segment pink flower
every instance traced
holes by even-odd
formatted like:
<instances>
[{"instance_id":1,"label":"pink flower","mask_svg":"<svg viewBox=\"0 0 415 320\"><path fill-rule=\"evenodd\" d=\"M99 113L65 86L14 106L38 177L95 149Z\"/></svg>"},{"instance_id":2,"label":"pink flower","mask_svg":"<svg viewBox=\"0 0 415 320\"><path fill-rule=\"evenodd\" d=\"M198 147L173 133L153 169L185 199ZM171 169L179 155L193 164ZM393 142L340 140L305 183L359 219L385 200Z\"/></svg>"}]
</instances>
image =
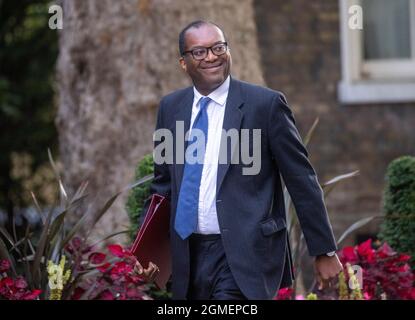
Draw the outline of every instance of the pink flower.
<instances>
[{"instance_id":1,"label":"pink flower","mask_svg":"<svg viewBox=\"0 0 415 320\"><path fill-rule=\"evenodd\" d=\"M372 298L372 297L368 292L364 292L363 295L364 300L371 300Z\"/></svg>"}]
</instances>

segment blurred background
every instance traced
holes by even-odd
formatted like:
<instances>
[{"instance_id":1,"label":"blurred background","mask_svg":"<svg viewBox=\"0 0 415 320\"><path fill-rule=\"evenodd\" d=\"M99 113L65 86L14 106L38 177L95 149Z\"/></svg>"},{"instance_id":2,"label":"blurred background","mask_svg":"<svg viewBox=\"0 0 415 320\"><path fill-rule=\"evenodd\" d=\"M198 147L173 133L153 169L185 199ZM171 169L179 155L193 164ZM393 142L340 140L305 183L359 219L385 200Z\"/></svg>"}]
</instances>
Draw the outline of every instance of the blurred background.
<instances>
[{"instance_id":1,"label":"blurred background","mask_svg":"<svg viewBox=\"0 0 415 320\"><path fill-rule=\"evenodd\" d=\"M39 223L31 192L35 194L42 208L53 206L57 195L56 178L48 159L48 147L58 165L67 193L72 195L83 181L89 181L88 189L96 195L96 200L86 208L94 212L104 200L134 181L137 165L144 156L152 152L152 136L158 104L162 95L191 84L179 67L178 34L185 25L196 19L210 20L223 27L233 55L233 74L236 78L264 85L283 92L293 110L300 133L304 137L318 117L319 121L308 147L311 160L322 184L339 175L359 170L359 175L343 181L325 198L335 234L338 238L351 224L363 218L382 215L386 170L391 161L401 156L415 154L415 0L312 0L213 0L209 1L161 0L62 0L55 3L41 0L22 1L0 0L0 224L9 227L14 219L17 226ZM130 224L126 207L128 194L123 194L100 220L95 230L96 237L127 228ZM344 244L352 245L377 236L381 219L375 219L346 237ZM63 9L62 29L51 29L49 8L56 3ZM80 210L67 218L76 222L84 211ZM363 11L351 10L357 4Z\"/></svg>"}]
</instances>

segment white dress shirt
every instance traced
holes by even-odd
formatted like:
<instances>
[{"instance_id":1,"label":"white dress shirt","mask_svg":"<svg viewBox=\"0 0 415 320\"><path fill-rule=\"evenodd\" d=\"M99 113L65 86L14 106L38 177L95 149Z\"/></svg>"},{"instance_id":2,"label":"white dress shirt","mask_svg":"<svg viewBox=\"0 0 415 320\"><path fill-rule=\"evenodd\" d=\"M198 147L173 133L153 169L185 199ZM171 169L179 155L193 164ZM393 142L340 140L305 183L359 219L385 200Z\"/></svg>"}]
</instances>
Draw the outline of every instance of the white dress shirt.
<instances>
[{"instance_id":1,"label":"white dress shirt","mask_svg":"<svg viewBox=\"0 0 415 320\"><path fill-rule=\"evenodd\" d=\"M216 196L217 174L220 144L223 122L230 81L229 75L224 83L208 95L211 100L207 106L208 122L208 135L200 186L198 214L198 224L196 233L207 234L216 234L220 233L217 215L216 204ZM204 96L199 93L194 86L194 99L192 109L190 128L192 128L195 119L200 109L199 103L200 99Z\"/></svg>"}]
</instances>

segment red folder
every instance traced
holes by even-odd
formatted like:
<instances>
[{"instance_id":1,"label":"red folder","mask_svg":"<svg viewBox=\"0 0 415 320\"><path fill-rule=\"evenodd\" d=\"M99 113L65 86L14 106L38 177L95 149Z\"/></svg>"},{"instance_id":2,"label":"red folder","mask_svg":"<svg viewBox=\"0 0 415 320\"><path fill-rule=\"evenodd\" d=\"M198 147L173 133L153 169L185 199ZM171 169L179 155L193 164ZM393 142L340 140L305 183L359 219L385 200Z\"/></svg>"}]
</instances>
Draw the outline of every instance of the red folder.
<instances>
[{"instance_id":1,"label":"red folder","mask_svg":"<svg viewBox=\"0 0 415 320\"><path fill-rule=\"evenodd\" d=\"M143 268L147 268L150 261L156 264L160 270L154 281L159 289L164 289L171 274L171 260L169 234L170 212L170 206L168 200L164 197L155 193L151 199L145 218L134 242L131 251L137 258Z\"/></svg>"}]
</instances>

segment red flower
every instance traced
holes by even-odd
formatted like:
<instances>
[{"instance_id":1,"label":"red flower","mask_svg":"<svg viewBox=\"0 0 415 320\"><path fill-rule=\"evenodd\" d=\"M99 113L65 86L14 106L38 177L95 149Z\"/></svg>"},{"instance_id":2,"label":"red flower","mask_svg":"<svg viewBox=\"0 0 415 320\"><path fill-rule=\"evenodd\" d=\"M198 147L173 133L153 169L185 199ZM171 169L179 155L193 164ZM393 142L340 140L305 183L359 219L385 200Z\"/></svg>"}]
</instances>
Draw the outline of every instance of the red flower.
<instances>
[{"instance_id":1,"label":"red flower","mask_svg":"<svg viewBox=\"0 0 415 320\"><path fill-rule=\"evenodd\" d=\"M115 280L120 278L121 277L122 277L133 271L133 268L129 265L124 262L125 261L119 261L121 262L117 262L111 270L110 272L111 276L111 278Z\"/></svg>"},{"instance_id":2,"label":"red flower","mask_svg":"<svg viewBox=\"0 0 415 320\"><path fill-rule=\"evenodd\" d=\"M273 299L276 300L291 300L293 292L293 288L287 287L288 288L283 288L279 290L277 296Z\"/></svg>"},{"instance_id":3,"label":"red flower","mask_svg":"<svg viewBox=\"0 0 415 320\"><path fill-rule=\"evenodd\" d=\"M108 263L106 263L102 265L97 267L98 270L103 273L107 272L108 268L112 265L111 264L107 262Z\"/></svg>"},{"instance_id":4,"label":"red flower","mask_svg":"<svg viewBox=\"0 0 415 320\"><path fill-rule=\"evenodd\" d=\"M355 249L356 248L348 246L350 247L345 247L342 251L342 257L347 261L351 262L353 261L357 261L358 259L357 255L356 254Z\"/></svg>"},{"instance_id":5,"label":"red flower","mask_svg":"<svg viewBox=\"0 0 415 320\"><path fill-rule=\"evenodd\" d=\"M74 290L74 292L71 298L71 299L75 300L79 300L83 294L84 294L86 290L82 288L78 287Z\"/></svg>"},{"instance_id":6,"label":"red flower","mask_svg":"<svg viewBox=\"0 0 415 320\"><path fill-rule=\"evenodd\" d=\"M74 237L71 242L74 249L77 250L81 247L82 243L82 241L80 237Z\"/></svg>"},{"instance_id":7,"label":"red flower","mask_svg":"<svg viewBox=\"0 0 415 320\"><path fill-rule=\"evenodd\" d=\"M93 252L95 253L90 254L89 258L88 258L91 263L94 264L99 264L103 263L106 257L106 255L102 253L98 252Z\"/></svg>"},{"instance_id":8,"label":"red flower","mask_svg":"<svg viewBox=\"0 0 415 320\"><path fill-rule=\"evenodd\" d=\"M125 256L125 252L121 246L116 244L114 245L108 245L108 249L113 255L121 258Z\"/></svg>"},{"instance_id":9,"label":"red flower","mask_svg":"<svg viewBox=\"0 0 415 320\"><path fill-rule=\"evenodd\" d=\"M16 288L21 289L25 289L27 287L27 283L23 277L18 277L15 281L14 285L15 285Z\"/></svg>"},{"instance_id":10,"label":"red flower","mask_svg":"<svg viewBox=\"0 0 415 320\"><path fill-rule=\"evenodd\" d=\"M9 277L6 277L0 280L0 288L3 287L7 287L5 286L9 287L14 286L14 284L13 280Z\"/></svg>"},{"instance_id":11,"label":"red flower","mask_svg":"<svg viewBox=\"0 0 415 320\"><path fill-rule=\"evenodd\" d=\"M382 293L385 293L388 299L414 299L413 285L415 278L415 274L412 272L409 264L410 256L394 252L392 248L386 243L385 243L376 250L371 247L371 239L353 248L348 247L341 250L340 255L343 264L348 262L352 264L359 265L362 269L364 299L380 299Z\"/></svg>"},{"instance_id":12,"label":"red flower","mask_svg":"<svg viewBox=\"0 0 415 320\"><path fill-rule=\"evenodd\" d=\"M37 298L41 293L43 291L39 290L34 290L22 296L22 300L33 300Z\"/></svg>"},{"instance_id":13,"label":"red flower","mask_svg":"<svg viewBox=\"0 0 415 320\"><path fill-rule=\"evenodd\" d=\"M374 250L372 247L372 241L373 240L369 239L368 240L364 242L357 246L357 251L360 257L366 258L369 263L373 263L375 261L374 256Z\"/></svg>"},{"instance_id":14,"label":"red flower","mask_svg":"<svg viewBox=\"0 0 415 320\"><path fill-rule=\"evenodd\" d=\"M109 290L106 290L101 293L100 298L102 300L113 300L115 299L113 295Z\"/></svg>"},{"instance_id":15,"label":"red flower","mask_svg":"<svg viewBox=\"0 0 415 320\"><path fill-rule=\"evenodd\" d=\"M11 265L9 261L7 260L0 260L0 273L7 272L9 269Z\"/></svg>"},{"instance_id":16,"label":"red flower","mask_svg":"<svg viewBox=\"0 0 415 320\"><path fill-rule=\"evenodd\" d=\"M390 257L396 254L396 253L386 242L380 247L379 247L377 251L380 258L385 258Z\"/></svg>"},{"instance_id":17,"label":"red flower","mask_svg":"<svg viewBox=\"0 0 415 320\"><path fill-rule=\"evenodd\" d=\"M397 261L400 262L408 262L411 258L411 256L403 254L401 254L397 257Z\"/></svg>"}]
</instances>

